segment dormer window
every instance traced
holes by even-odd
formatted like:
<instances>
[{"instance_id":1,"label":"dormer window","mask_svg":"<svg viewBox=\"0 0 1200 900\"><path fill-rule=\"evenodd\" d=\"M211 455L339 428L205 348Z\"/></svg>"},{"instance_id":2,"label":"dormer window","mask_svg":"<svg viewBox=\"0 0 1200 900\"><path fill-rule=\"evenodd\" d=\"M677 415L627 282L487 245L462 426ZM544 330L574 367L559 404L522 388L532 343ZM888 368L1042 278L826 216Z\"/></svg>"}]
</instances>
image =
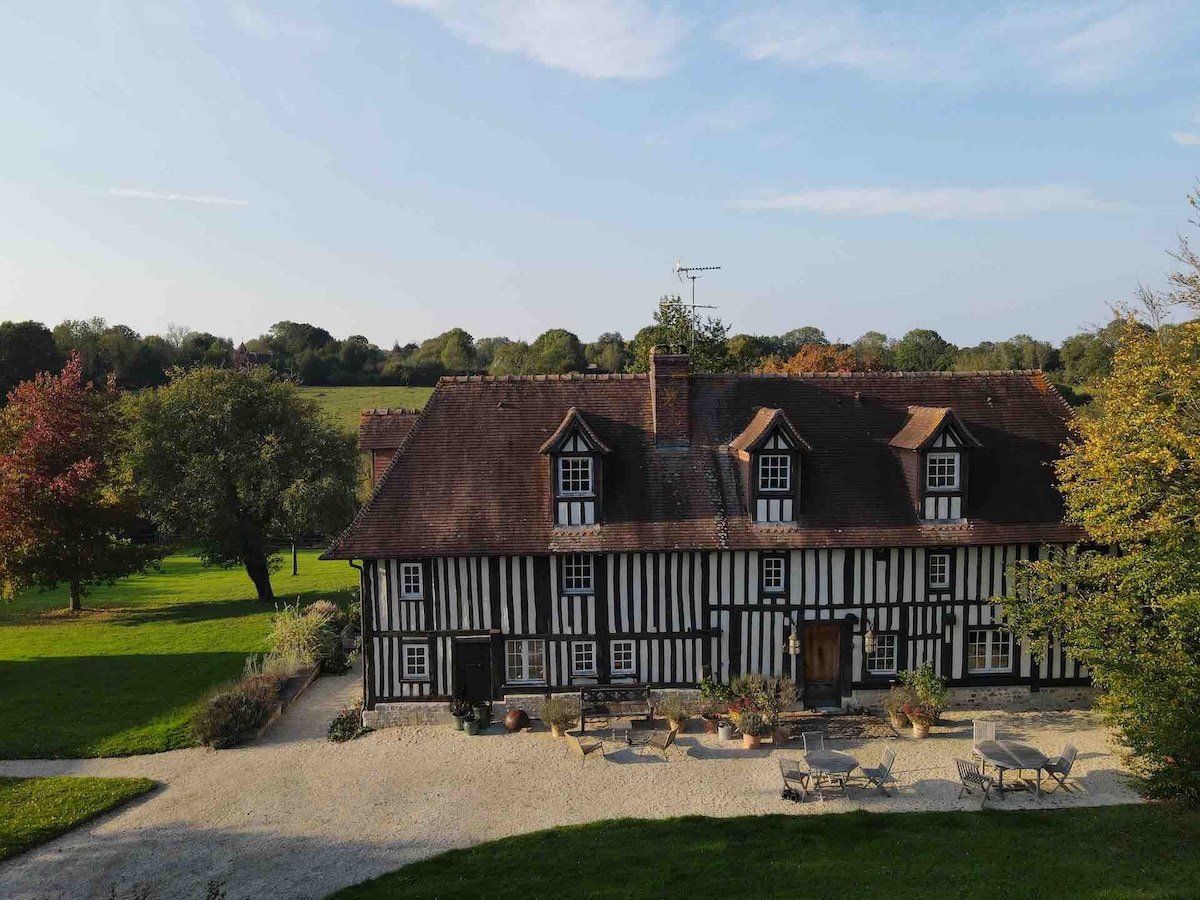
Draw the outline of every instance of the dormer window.
<instances>
[{"instance_id":1,"label":"dormer window","mask_svg":"<svg viewBox=\"0 0 1200 900\"><path fill-rule=\"evenodd\" d=\"M929 452L926 456L926 488L931 491L957 491L959 487L959 454L955 452Z\"/></svg>"},{"instance_id":2,"label":"dormer window","mask_svg":"<svg viewBox=\"0 0 1200 900\"><path fill-rule=\"evenodd\" d=\"M982 446L950 407L915 407L908 408L908 416L901 430L890 442L890 446L904 452L901 457L920 519L932 523L961 521L967 517L967 467L970 450Z\"/></svg>"},{"instance_id":3,"label":"dormer window","mask_svg":"<svg viewBox=\"0 0 1200 900\"><path fill-rule=\"evenodd\" d=\"M746 429L729 443L729 447L743 463L750 518L755 524L772 525L792 525L797 521L799 510L802 453L812 449L797 432L781 409L758 409Z\"/></svg>"},{"instance_id":4,"label":"dormer window","mask_svg":"<svg viewBox=\"0 0 1200 900\"><path fill-rule=\"evenodd\" d=\"M791 465L792 459L790 454L764 453L759 456L759 490L763 492L789 492L791 488Z\"/></svg>"},{"instance_id":5,"label":"dormer window","mask_svg":"<svg viewBox=\"0 0 1200 900\"><path fill-rule=\"evenodd\" d=\"M571 407L553 435L541 446L541 452L550 458L550 484L553 523L558 528L579 528L597 526L601 521L602 473L602 458L609 453L609 449L590 427L578 409Z\"/></svg>"}]
</instances>

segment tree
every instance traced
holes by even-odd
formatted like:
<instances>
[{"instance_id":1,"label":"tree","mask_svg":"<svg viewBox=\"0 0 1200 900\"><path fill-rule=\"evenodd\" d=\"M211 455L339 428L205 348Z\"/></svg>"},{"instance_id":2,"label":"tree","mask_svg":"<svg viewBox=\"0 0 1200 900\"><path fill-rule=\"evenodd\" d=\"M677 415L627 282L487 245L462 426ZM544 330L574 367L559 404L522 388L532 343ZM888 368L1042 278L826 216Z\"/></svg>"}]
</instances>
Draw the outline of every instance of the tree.
<instances>
[{"instance_id":1,"label":"tree","mask_svg":"<svg viewBox=\"0 0 1200 900\"><path fill-rule=\"evenodd\" d=\"M525 341L511 341L497 347L488 372L493 375L516 375L525 374L529 365L530 347Z\"/></svg>"},{"instance_id":2,"label":"tree","mask_svg":"<svg viewBox=\"0 0 1200 900\"><path fill-rule=\"evenodd\" d=\"M0 324L0 406L9 392L21 382L33 379L39 373L59 370L62 365L62 356L57 347L52 332L40 323L31 321L17 322L6 321Z\"/></svg>"},{"instance_id":3,"label":"tree","mask_svg":"<svg viewBox=\"0 0 1200 900\"><path fill-rule=\"evenodd\" d=\"M927 329L913 329L906 333L895 345L893 349L895 366L902 371L944 371L953 368L955 347L943 339L936 331Z\"/></svg>"},{"instance_id":4,"label":"tree","mask_svg":"<svg viewBox=\"0 0 1200 900\"><path fill-rule=\"evenodd\" d=\"M464 373L477 370L478 366L477 358L473 339L471 335L461 328L456 328L447 332L440 337L441 342L440 361L447 371L453 372Z\"/></svg>"},{"instance_id":5,"label":"tree","mask_svg":"<svg viewBox=\"0 0 1200 900\"><path fill-rule=\"evenodd\" d=\"M300 540L311 535L336 535L351 521L358 505L353 489L341 478L327 475L304 481L295 481L284 490L279 522L282 533L288 537L291 545L292 576L298 575L297 546Z\"/></svg>"},{"instance_id":6,"label":"tree","mask_svg":"<svg viewBox=\"0 0 1200 900\"><path fill-rule=\"evenodd\" d=\"M662 297L654 316L654 323L640 330L633 340L633 359L630 370L637 372L648 372L650 352L652 348L668 348L676 352L690 353L692 369L696 372L723 372L728 370L727 327L721 320L710 317L702 320L678 296Z\"/></svg>"},{"instance_id":7,"label":"tree","mask_svg":"<svg viewBox=\"0 0 1200 900\"><path fill-rule=\"evenodd\" d=\"M511 343L510 339L505 336L482 338L475 342L476 356L479 367L483 370L488 370L498 349L503 346Z\"/></svg>"},{"instance_id":8,"label":"tree","mask_svg":"<svg viewBox=\"0 0 1200 900\"><path fill-rule=\"evenodd\" d=\"M885 334L877 331L868 331L858 338L853 345L861 370L866 371L889 371L895 368L893 344Z\"/></svg>"},{"instance_id":9,"label":"tree","mask_svg":"<svg viewBox=\"0 0 1200 900\"><path fill-rule=\"evenodd\" d=\"M778 351L780 355L790 355L795 353L803 346L812 344L827 345L829 342L823 330L814 326L803 326L785 333L780 340L783 345Z\"/></svg>"},{"instance_id":10,"label":"tree","mask_svg":"<svg viewBox=\"0 0 1200 900\"><path fill-rule=\"evenodd\" d=\"M269 573L279 561L270 540L294 531L298 514L315 496L335 497L355 491L357 463L352 439L323 417L315 403L302 399L292 384L281 380L265 366L241 370L197 368L188 372L174 371L169 384L134 397L135 424L131 466L156 522L167 536L197 544L205 563L227 567L243 565L261 599L273 599ZM286 503L288 497L302 497L304 502Z\"/></svg>"},{"instance_id":11,"label":"tree","mask_svg":"<svg viewBox=\"0 0 1200 900\"><path fill-rule=\"evenodd\" d=\"M764 361L761 371L768 373L844 372L861 371L858 367L859 361L853 347L844 345L807 344L800 347L798 352L786 360L778 356L773 356Z\"/></svg>"},{"instance_id":12,"label":"tree","mask_svg":"<svg viewBox=\"0 0 1200 900\"><path fill-rule=\"evenodd\" d=\"M624 372L631 358L628 345L619 332L608 332L600 335L596 341L585 345L585 357L588 364L603 372L617 373Z\"/></svg>"},{"instance_id":13,"label":"tree","mask_svg":"<svg viewBox=\"0 0 1200 900\"><path fill-rule=\"evenodd\" d=\"M74 352L59 375L41 374L12 390L9 404L0 411L0 591L7 600L29 585L51 589L64 582L69 588L69 610L80 611L83 597L90 585L109 582L141 570L164 554L160 545L132 541L140 525L135 497L122 462L123 422L114 378L96 388L85 379L82 357Z\"/></svg>"},{"instance_id":14,"label":"tree","mask_svg":"<svg viewBox=\"0 0 1200 900\"><path fill-rule=\"evenodd\" d=\"M528 366L532 374L561 374L583 371L586 367L583 346L576 335L564 329L551 329L538 336L530 346Z\"/></svg>"}]
</instances>

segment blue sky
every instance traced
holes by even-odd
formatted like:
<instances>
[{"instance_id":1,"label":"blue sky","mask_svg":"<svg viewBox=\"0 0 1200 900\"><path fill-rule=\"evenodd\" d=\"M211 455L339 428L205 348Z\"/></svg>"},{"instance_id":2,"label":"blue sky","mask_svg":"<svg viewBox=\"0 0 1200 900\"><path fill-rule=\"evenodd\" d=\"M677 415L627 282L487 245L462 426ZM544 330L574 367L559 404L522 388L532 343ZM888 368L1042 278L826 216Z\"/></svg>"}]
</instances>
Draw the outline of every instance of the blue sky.
<instances>
[{"instance_id":1,"label":"blue sky","mask_svg":"<svg viewBox=\"0 0 1200 900\"><path fill-rule=\"evenodd\" d=\"M1056 340L1106 316L1106 304L1128 300L1139 282L1161 286L1200 168L1199 7L1184 2L1027 4L703 3L414 0L70 4L20 0L0 7L0 319L102 316L150 333L175 323L247 339L279 319L306 320L390 346L462 324L476 336L528 337L560 325L587 339L612 328L630 335L648 321L658 296L677 289L672 263L725 267L699 283L698 301L715 304L734 331L776 334L807 323L849 340L871 327L894 335L921 325L963 344L1025 332Z\"/></svg>"}]
</instances>

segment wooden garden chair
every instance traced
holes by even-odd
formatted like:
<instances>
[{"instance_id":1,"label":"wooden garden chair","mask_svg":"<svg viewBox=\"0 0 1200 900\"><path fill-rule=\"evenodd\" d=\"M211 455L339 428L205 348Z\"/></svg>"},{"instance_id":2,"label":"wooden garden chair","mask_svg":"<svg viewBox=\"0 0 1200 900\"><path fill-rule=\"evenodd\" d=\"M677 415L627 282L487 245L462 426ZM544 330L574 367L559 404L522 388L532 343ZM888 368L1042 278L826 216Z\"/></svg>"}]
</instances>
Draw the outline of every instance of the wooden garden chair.
<instances>
[{"instance_id":1,"label":"wooden garden chair","mask_svg":"<svg viewBox=\"0 0 1200 900\"><path fill-rule=\"evenodd\" d=\"M973 735L972 756L980 762L982 772L986 772L986 764L977 749L979 744L983 742L996 740L996 722L985 720L973 720Z\"/></svg>"},{"instance_id":2,"label":"wooden garden chair","mask_svg":"<svg viewBox=\"0 0 1200 900\"><path fill-rule=\"evenodd\" d=\"M586 762L587 757L599 751L601 757L606 759L603 741L591 738L582 738L569 732L564 735L569 751L582 762Z\"/></svg>"},{"instance_id":3,"label":"wooden garden chair","mask_svg":"<svg viewBox=\"0 0 1200 900\"><path fill-rule=\"evenodd\" d=\"M810 775L801 768L799 761L784 759L779 759L779 763L783 784L782 798L796 802L801 802L809 797L810 789Z\"/></svg>"},{"instance_id":4,"label":"wooden garden chair","mask_svg":"<svg viewBox=\"0 0 1200 900\"><path fill-rule=\"evenodd\" d=\"M990 790L992 786L992 779L982 774L979 764L975 762L959 759L955 759L961 786L958 799L961 799L964 793L973 793L979 790L983 796L981 806L990 798Z\"/></svg>"},{"instance_id":5,"label":"wooden garden chair","mask_svg":"<svg viewBox=\"0 0 1200 900\"><path fill-rule=\"evenodd\" d=\"M1072 743L1067 743L1058 757L1049 758L1043 768L1055 782L1057 787L1061 787L1065 791L1069 792L1074 789L1069 785L1067 781L1078 753L1077 749Z\"/></svg>"},{"instance_id":6,"label":"wooden garden chair","mask_svg":"<svg viewBox=\"0 0 1200 900\"><path fill-rule=\"evenodd\" d=\"M664 760L668 760L668 750L673 747L679 748L676 743L677 729L671 729L667 734L663 735L659 732L652 733L641 745L640 754L644 754L646 747L652 749L661 754Z\"/></svg>"},{"instance_id":7,"label":"wooden garden chair","mask_svg":"<svg viewBox=\"0 0 1200 900\"><path fill-rule=\"evenodd\" d=\"M802 732L802 738L806 752L813 751L820 751L824 750L824 732Z\"/></svg>"},{"instance_id":8,"label":"wooden garden chair","mask_svg":"<svg viewBox=\"0 0 1200 900\"><path fill-rule=\"evenodd\" d=\"M893 749L885 746L879 767L870 767L860 766L860 770L867 779L868 786L874 786L885 796L890 796L885 788L888 783L898 784L892 773L896 755Z\"/></svg>"}]
</instances>

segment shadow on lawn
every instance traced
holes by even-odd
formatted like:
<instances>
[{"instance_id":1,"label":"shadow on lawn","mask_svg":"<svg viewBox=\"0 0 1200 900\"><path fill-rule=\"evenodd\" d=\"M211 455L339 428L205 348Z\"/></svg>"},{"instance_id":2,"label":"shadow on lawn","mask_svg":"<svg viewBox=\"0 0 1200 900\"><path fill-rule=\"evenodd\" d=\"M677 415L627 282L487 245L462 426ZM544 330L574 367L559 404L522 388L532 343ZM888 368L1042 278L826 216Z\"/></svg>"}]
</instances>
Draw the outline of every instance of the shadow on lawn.
<instances>
[{"instance_id":1,"label":"shadow on lawn","mask_svg":"<svg viewBox=\"0 0 1200 900\"><path fill-rule=\"evenodd\" d=\"M286 605L291 605L299 601L303 606L320 599L336 600L344 596L345 592L313 590L294 594L278 594L273 601L260 601L256 599L208 601L139 607L116 610L110 624L132 626L159 623L185 624L227 618L237 618L265 613L272 613Z\"/></svg>"}]
</instances>

